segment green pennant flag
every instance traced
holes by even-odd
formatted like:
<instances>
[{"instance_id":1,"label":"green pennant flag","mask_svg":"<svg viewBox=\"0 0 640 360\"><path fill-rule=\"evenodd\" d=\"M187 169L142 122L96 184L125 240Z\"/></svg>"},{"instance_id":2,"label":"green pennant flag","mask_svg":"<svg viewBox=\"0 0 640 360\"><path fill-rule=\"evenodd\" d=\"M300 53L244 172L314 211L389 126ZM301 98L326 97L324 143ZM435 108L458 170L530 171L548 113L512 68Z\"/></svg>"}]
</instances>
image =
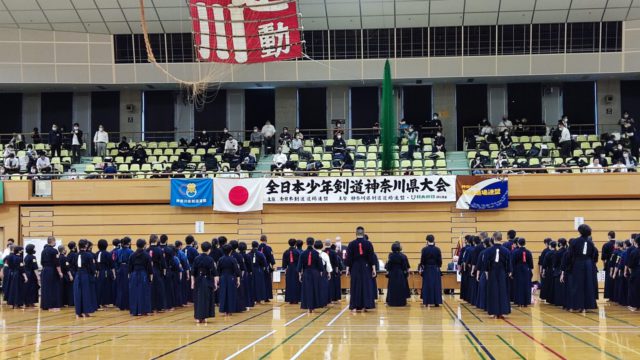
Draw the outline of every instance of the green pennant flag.
<instances>
[{"instance_id":1,"label":"green pennant flag","mask_svg":"<svg viewBox=\"0 0 640 360\"><path fill-rule=\"evenodd\" d=\"M381 113L380 117L381 139L382 150L381 159L381 170L385 173L390 174L394 167L394 156L396 141L397 129L397 125L395 117L393 90L391 75L390 64L388 58L385 63L382 90Z\"/></svg>"},{"instance_id":2,"label":"green pennant flag","mask_svg":"<svg viewBox=\"0 0 640 360\"><path fill-rule=\"evenodd\" d=\"M4 202L4 182L2 181L0 181L0 204L3 204Z\"/></svg>"}]
</instances>

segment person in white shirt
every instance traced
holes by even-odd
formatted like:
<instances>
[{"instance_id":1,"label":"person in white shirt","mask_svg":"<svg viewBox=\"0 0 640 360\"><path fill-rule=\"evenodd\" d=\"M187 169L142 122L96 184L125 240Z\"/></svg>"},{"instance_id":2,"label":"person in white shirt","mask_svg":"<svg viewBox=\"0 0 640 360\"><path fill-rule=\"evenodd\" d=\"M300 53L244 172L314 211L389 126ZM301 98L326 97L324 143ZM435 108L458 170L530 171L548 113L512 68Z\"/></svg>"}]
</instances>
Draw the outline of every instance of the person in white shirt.
<instances>
[{"instance_id":1,"label":"person in white shirt","mask_svg":"<svg viewBox=\"0 0 640 360\"><path fill-rule=\"evenodd\" d=\"M286 155L282 152L282 148L280 147L278 148L278 152L273 158L273 163L271 166L271 171L283 171L285 166L286 166L288 160Z\"/></svg>"},{"instance_id":2,"label":"person in white shirt","mask_svg":"<svg viewBox=\"0 0 640 360\"><path fill-rule=\"evenodd\" d=\"M9 157L11 154L15 155L15 151L13 145L9 144L9 146L8 144L4 150L3 156L5 159Z\"/></svg>"},{"instance_id":3,"label":"person in white shirt","mask_svg":"<svg viewBox=\"0 0 640 360\"><path fill-rule=\"evenodd\" d=\"M71 152L72 162L76 163L80 161L80 150L83 144L83 132L79 128L79 124L74 122L73 127L71 134Z\"/></svg>"},{"instance_id":4,"label":"person in white shirt","mask_svg":"<svg viewBox=\"0 0 640 360\"><path fill-rule=\"evenodd\" d=\"M627 166L624 164L622 159L618 159L615 165L610 166L610 172L614 172L627 173L628 171Z\"/></svg>"},{"instance_id":5,"label":"person in white shirt","mask_svg":"<svg viewBox=\"0 0 640 360\"><path fill-rule=\"evenodd\" d=\"M586 173L604 173L604 170L600 164L598 158L593 158L592 163L585 168L583 172Z\"/></svg>"},{"instance_id":6,"label":"person in white shirt","mask_svg":"<svg viewBox=\"0 0 640 360\"><path fill-rule=\"evenodd\" d=\"M224 152L227 156L231 156L235 155L238 150L238 140L234 139L232 135L229 135L229 136L225 142L224 148Z\"/></svg>"},{"instance_id":7,"label":"person in white shirt","mask_svg":"<svg viewBox=\"0 0 640 360\"><path fill-rule=\"evenodd\" d=\"M322 260L324 269L325 269L323 276L325 279L325 281L331 279L331 273L333 272L333 268L330 261L329 255L325 252L323 250L323 244L321 240L316 240L314 243L314 250L316 250ZM327 286L328 288L328 284L323 283L322 286Z\"/></svg>"},{"instance_id":8,"label":"person in white shirt","mask_svg":"<svg viewBox=\"0 0 640 360\"><path fill-rule=\"evenodd\" d=\"M105 131L103 126L99 124L99 130L95 133L94 138L94 144L96 155L101 157L105 157L106 155L107 144L109 141L108 133Z\"/></svg>"},{"instance_id":9,"label":"person in white shirt","mask_svg":"<svg viewBox=\"0 0 640 360\"><path fill-rule=\"evenodd\" d=\"M18 173L20 169L20 165L18 159L16 159L14 154L9 154L9 155L4 161L4 165L7 172L8 173L12 174L14 173Z\"/></svg>"},{"instance_id":10,"label":"person in white shirt","mask_svg":"<svg viewBox=\"0 0 640 360\"><path fill-rule=\"evenodd\" d=\"M512 122L505 116L504 115L502 119L499 123L497 127L498 134L502 134L504 131L511 130L511 129L513 126Z\"/></svg>"},{"instance_id":11,"label":"person in white shirt","mask_svg":"<svg viewBox=\"0 0 640 360\"><path fill-rule=\"evenodd\" d=\"M489 123L486 123L482 128L480 134L481 136L485 136L490 135L494 133L493 129Z\"/></svg>"},{"instance_id":12,"label":"person in white shirt","mask_svg":"<svg viewBox=\"0 0 640 360\"><path fill-rule=\"evenodd\" d=\"M571 156L571 146L572 142L571 139L571 135L567 127L563 121L558 122L558 126L561 132L559 142L561 148L560 152L562 157L567 157Z\"/></svg>"},{"instance_id":13,"label":"person in white shirt","mask_svg":"<svg viewBox=\"0 0 640 360\"><path fill-rule=\"evenodd\" d=\"M42 152L36 163L36 167L39 172L43 173L47 172L51 172L51 164L49 159L44 152Z\"/></svg>"},{"instance_id":14,"label":"person in white shirt","mask_svg":"<svg viewBox=\"0 0 640 360\"><path fill-rule=\"evenodd\" d=\"M276 131L275 126L271 125L270 121L266 121L264 126L262 127L261 132L264 139L265 155L273 154L275 150L275 135Z\"/></svg>"}]
</instances>

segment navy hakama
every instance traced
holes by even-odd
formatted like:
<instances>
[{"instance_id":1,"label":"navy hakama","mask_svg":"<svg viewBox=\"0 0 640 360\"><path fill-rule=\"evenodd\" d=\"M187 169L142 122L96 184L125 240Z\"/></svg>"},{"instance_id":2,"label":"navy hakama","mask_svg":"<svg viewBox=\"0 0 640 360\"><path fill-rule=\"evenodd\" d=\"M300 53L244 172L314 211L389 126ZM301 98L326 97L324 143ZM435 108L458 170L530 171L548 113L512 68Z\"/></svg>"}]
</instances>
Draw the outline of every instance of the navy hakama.
<instances>
[{"instance_id":1,"label":"navy hakama","mask_svg":"<svg viewBox=\"0 0 640 360\"><path fill-rule=\"evenodd\" d=\"M322 297L323 293L321 290L322 283L321 274L323 272L324 268L322 261L318 252L311 247L310 247L301 254L297 268L298 272L302 272L302 287L301 308L311 310L322 307L326 305L326 300Z\"/></svg>"},{"instance_id":2,"label":"navy hakama","mask_svg":"<svg viewBox=\"0 0 640 360\"><path fill-rule=\"evenodd\" d=\"M510 255L508 250L498 244L487 249L486 258L488 274L487 285L487 312L493 316L502 316L511 312L509 294L507 288L507 275L511 272Z\"/></svg>"},{"instance_id":3,"label":"navy hakama","mask_svg":"<svg viewBox=\"0 0 640 360\"><path fill-rule=\"evenodd\" d=\"M80 316L84 314L91 314L97 310L97 304L95 301L95 285L92 280L96 277L94 276L96 268L93 261L94 257L90 252L82 251L78 254L77 261L77 268L76 275L74 279L74 303L76 315Z\"/></svg>"},{"instance_id":4,"label":"navy hakama","mask_svg":"<svg viewBox=\"0 0 640 360\"><path fill-rule=\"evenodd\" d=\"M151 287L151 282L150 278L153 273L152 262L150 257L143 249L139 249L129 256L124 255L127 259L128 264L121 263L120 268L126 264L129 277L127 285L128 285L126 301L128 300L128 304L119 304L126 306L129 310L131 315L136 316L145 315L152 312ZM119 301L125 301L123 296ZM124 260L122 253L119 257ZM120 286L124 286L122 283Z\"/></svg>"},{"instance_id":5,"label":"navy hakama","mask_svg":"<svg viewBox=\"0 0 640 360\"><path fill-rule=\"evenodd\" d=\"M531 253L523 247L516 248L511 255L513 274L513 288L514 304L521 306L527 306L531 304L531 281L532 277L533 261ZM550 256L548 252L546 256Z\"/></svg>"},{"instance_id":6,"label":"navy hakama","mask_svg":"<svg viewBox=\"0 0 640 360\"><path fill-rule=\"evenodd\" d=\"M594 245L588 238L580 237L573 240L569 247L569 254L571 278L569 285L569 297L571 301L566 307L571 310L585 310L597 308L594 284L594 255L596 254Z\"/></svg>"},{"instance_id":7,"label":"navy hakama","mask_svg":"<svg viewBox=\"0 0 640 360\"><path fill-rule=\"evenodd\" d=\"M372 244L363 238L358 238L350 242L347 248L347 256L345 264L350 269L350 300L349 309L354 310L371 309L375 308L374 293L373 295L374 287L372 284L372 271L376 265L374 250Z\"/></svg>"},{"instance_id":8,"label":"navy hakama","mask_svg":"<svg viewBox=\"0 0 640 360\"><path fill-rule=\"evenodd\" d=\"M423 248L421 253L420 268L422 271L422 287L421 294L423 305L438 305L442 304L442 288L440 270L442 263L441 250L434 245L428 245Z\"/></svg>"},{"instance_id":9,"label":"navy hakama","mask_svg":"<svg viewBox=\"0 0 640 360\"><path fill-rule=\"evenodd\" d=\"M118 257L116 261L116 270L117 270L115 282L116 293L115 304L120 310L128 310L130 305L129 296L130 289L129 288L129 262L133 253L131 249L125 247L118 251ZM146 286L148 291L148 278Z\"/></svg>"},{"instance_id":10,"label":"navy hakama","mask_svg":"<svg viewBox=\"0 0 640 360\"><path fill-rule=\"evenodd\" d=\"M214 279L217 274L216 266L212 257L206 254L201 254L196 257L192 269L194 278L194 292L193 296L194 302L194 318L201 321L215 316Z\"/></svg>"},{"instance_id":11,"label":"navy hakama","mask_svg":"<svg viewBox=\"0 0 640 360\"><path fill-rule=\"evenodd\" d=\"M408 268L405 260L401 253L397 252L389 253L389 257L385 267L387 271L388 282L388 286L386 298L386 304L389 306L406 306L407 302L407 284L406 280L408 276Z\"/></svg>"},{"instance_id":12,"label":"navy hakama","mask_svg":"<svg viewBox=\"0 0 640 360\"><path fill-rule=\"evenodd\" d=\"M257 251L252 251L251 253L252 261L252 283L253 295L256 302L260 302L265 301L269 299L267 292L265 279L265 275L267 264L265 256L261 253Z\"/></svg>"},{"instance_id":13,"label":"navy hakama","mask_svg":"<svg viewBox=\"0 0 640 360\"><path fill-rule=\"evenodd\" d=\"M60 266L59 261L59 253L54 247L47 244L42 251L41 256L41 264L43 268L41 274L41 296L40 307L44 310L60 308L62 304L61 303L62 280L56 268Z\"/></svg>"},{"instance_id":14,"label":"navy hakama","mask_svg":"<svg viewBox=\"0 0 640 360\"><path fill-rule=\"evenodd\" d=\"M224 256L218 261L219 285L218 293L219 305L219 311L222 313L230 313L237 312L238 293L237 290L237 280L241 274L237 262L233 256Z\"/></svg>"},{"instance_id":15,"label":"navy hakama","mask_svg":"<svg viewBox=\"0 0 640 360\"><path fill-rule=\"evenodd\" d=\"M284 252L282 260L282 267L285 271L285 302L292 304L296 304L300 302L301 286L299 275L297 271L297 266L300 254L294 246Z\"/></svg>"}]
</instances>

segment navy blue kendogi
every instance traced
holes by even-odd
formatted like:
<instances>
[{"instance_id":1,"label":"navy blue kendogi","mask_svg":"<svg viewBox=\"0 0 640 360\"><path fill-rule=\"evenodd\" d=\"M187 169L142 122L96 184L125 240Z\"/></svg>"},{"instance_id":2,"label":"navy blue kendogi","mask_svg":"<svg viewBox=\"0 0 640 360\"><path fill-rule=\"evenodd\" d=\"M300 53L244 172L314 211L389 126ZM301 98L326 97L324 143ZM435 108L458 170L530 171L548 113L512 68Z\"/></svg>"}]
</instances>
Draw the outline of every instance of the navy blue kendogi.
<instances>
[{"instance_id":1,"label":"navy blue kendogi","mask_svg":"<svg viewBox=\"0 0 640 360\"><path fill-rule=\"evenodd\" d=\"M88 241L83 239L79 241L79 245L80 251L77 257L76 267L76 275L74 279L74 302L76 315L79 316L86 317L97 310L97 305L95 301L95 286L92 280L95 276L96 270L93 254L88 249Z\"/></svg>"},{"instance_id":2,"label":"navy blue kendogi","mask_svg":"<svg viewBox=\"0 0 640 360\"><path fill-rule=\"evenodd\" d=\"M164 311L167 308L167 304L165 299L166 295L165 284L164 278L167 266L165 261L164 252L157 244L158 239L156 235L151 235L149 243L150 245L148 252L152 262L153 275L151 283L151 300L152 310L158 312Z\"/></svg>"},{"instance_id":3,"label":"navy blue kendogi","mask_svg":"<svg viewBox=\"0 0 640 360\"><path fill-rule=\"evenodd\" d=\"M302 290L301 305L301 309L307 309L310 313L315 309L323 306L327 302L322 297L320 288L321 280L321 273L325 270L322 261L318 252L313 248L314 242L313 238L307 238L307 249L301 253L298 264L297 270L301 275Z\"/></svg>"},{"instance_id":4,"label":"navy blue kendogi","mask_svg":"<svg viewBox=\"0 0 640 360\"><path fill-rule=\"evenodd\" d=\"M297 268L300 254L296 248L296 239L290 239L288 242L290 248L284 251L282 258L282 267L285 271L285 302L292 304L297 304L300 300L301 285Z\"/></svg>"},{"instance_id":5,"label":"navy blue kendogi","mask_svg":"<svg viewBox=\"0 0 640 360\"><path fill-rule=\"evenodd\" d=\"M375 275L375 268L376 264L373 245L364 238L364 228L358 227L356 231L357 238L348 244L345 264L347 267L347 273L350 273L350 292L351 296L350 301L349 308L355 311L375 308L372 280Z\"/></svg>"},{"instance_id":6,"label":"navy blue kendogi","mask_svg":"<svg viewBox=\"0 0 640 360\"><path fill-rule=\"evenodd\" d=\"M508 250L501 245L502 238L500 232L493 235L494 244L486 253L486 268L488 273L487 288L487 312L494 317L501 317L511 312L510 301L507 286L507 278L511 271L510 255Z\"/></svg>"},{"instance_id":7,"label":"navy blue kendogi","mask_svg":"<svg viewBox=\"0 0 640 360\"><path fill-rule=\"evenodd\" d=\"M208 241L201 244L202 253L195 258L192 270L193 271L192 286L194 293L193 297L194 303L194 317L198 323L204 323L207 318L215 317L215 303L214 292L217 285L218 274L214 260L210 255L211 245Z\"/></svg>"},{"instance_id":8,"label":"navy blue kendogi","mask_svg":"<svg viewBox=\"0 0 640 360\"><path fill-rule=\"evenodd\" d=\"M408 266L401 252L401 247L399 243L394 243L391 248L392 251L389 255L387 263L385 265L385 269L387 270L388 284L388 289L386 299L387 306L406 306L407 302L407 286L406 279L408 276Z\"/></svg>"},{"instance_id":9,"label":"navy blue kendogi","mask_svg":"<svg viewBox=\"0 0 640 360\"><path fill-rule=\"evenodd\" d=\"M421 270L422 278L422 296L423 305L432 305L439 306L442 302L442 294L441 275L440 271L442 264L442 258L440 249L435 246L435 240L433 235L428 235L426 238L428 245L422 249L420 264L419 266Z\"/></svg>"},{"instance_id":10,"label":"navy blue kendogi","mask_svg":"<svg viewBox=\"0 0 640 360\"><path fill-rule=\"evenodd\" d=\"M264 255L258 250L258 246L259 246L257 241L253 241L252 244L251 256L252 274L251 278L252 280L252 287L254 300L257 302L264 302L268 300L268 297L265 280L265 274L267 266L267 261Z\"/></svg>"},{"instance_id":11,"label":"navy blue kendogi","mask_svg":"<svg viewBox=\"0 0 640 360\"><path fill-rule=\"evenodd\" d=\"M271 247L267 245L267 239L266 235L262 235L260 239L260 244L258 249L265 257L267 263L267 267L264 275L265 287L267 295L266 301L269 302L273 297L272 272L274 271L273 267L276 263L273 255L273 251Z\"/></svg>"},{"instance_id":12,"label":"navy blue kendogi","mask_svg":"<svg viewBox=\"0 0 640 360\"><path fill-rule=\"evenodd\" d=\"M246 270L242 276L241 283L245 290L244 294L245 296L245 303L248 308L253 308L255 304L255 298L253 294L252 279L252 256L246 253L247 249L247 244L244 242L239 242L238 246L239 252L243 259L244 263L245 270Z\"/></svg>"},{"instance_id":13,"label":"navy blue kendogi","mask_svg":"<svg viewBox=\"0 0 640 360\"><path fill-rule=\"evenodd\" d=\"M247 310L247 305L246 296L245 292L247 291L246 287L242 284L242 275L246 272L246 268L244 259L243 255L238 252L239 244L237 240L232 240L229 244L231 248L230 256L234 258L236 261L239 272L238 278L239 282L238 286L236 288L236 296L235 307L234 312L243 312Z\"/></svg>"},{"instance_id":14,"label":"navy blue kendogi","mask_svg":"<svg viewBox=\"0 0 640 360\"><path fill-rule=\"evenodd\" d=\"M151 284L153 280L154 269L153 270L151 257L143 250L147 242L140 238L136 243L136 251L131 254L128 259L127 270L129 275L128 288L128 307L131 315L136 316L146 315L152 312L151 289Z\"/></svg>"},{"instance_id":15,"label":"navy blue kendogi","mask_svg":"<svg viewBox=\"0 0 640 360\"><path fill-rule=\"evenodd\" d=\"M525 307L531 304L531 282L533 267L533 260L531 252L526 249L525 246L526 242L524 238L519 238L518 241L519 246L511 255L511 267L513 270L513 286L514 302L516 305ZM550 256L548 251L546 256Z\"/></svg>"},{"instance_id":16,"label":"navy blue kendogi","mask_svg":"<svg viewBox=\"0 0 640 360\"><path fill-rule=\"evenodd\" d=\"M30 244L25 247L26 254L24 257L24 272L26 276L27 280L25 284L25 299L24 297L25 306L29 307L33 307L38 301L38 293L39 289L38 280L36 273L38 269L38 265L36 257L34 256L35 252L35 246L32 244Z\"/></svg>"},{"instance_id":17,"label":"navy blue kendogi","mask_svg":"<svg viewBox=\"0 0 640 360\"><path fill-rule=\"evenodd\" d=\"M231 245L227 244L222 247L224 256L218 261L217 268L219 276L219 287L218 291L219 305L219 311L227 315L237 311L238 294L237 289L240 284L241 271L235 257L231 255L232 249Z\"/></svg>"},{"instance_id":18,"label":"navy blue kendogi","mask_svg":"<svg viewBox=\"0 0 640 360\"><path fill-rule=\"evenodd\" d=\"M25 306L25 290L27 279L24 269L23 254L23 248L19 246L13 246L13 253L9 254L4 260L6 263L9 270L8 287L8 292L5 294L8 304L14 308L19 308Z\"/></svg>"},{"instance_id":19,"label":"navy blue kendogi","mask_svg":"<svg viewBox=\"0 0 640 360\"><path fill-rule=\"evenodd\" d=\"M594 284L595 268L594 259L597 251L593 243L590 239L591 233L591 228L585 224L581 224L578 229L581 236L573 240L569 246L569 265L571 273L571 280L569 286L569 290L571 302L568 307L569 310L574 310L583 311L597 308Z\"/></svg>"},{"instance_id":20,"label":"navy blue kendogi","mask_svg":"<svg viewBox=\"0 0 640 360\"><path fill-rule=\"evenodd\" d=\"M127 237L122 239L121 246L122 246L117 253L117 258L115 263L116 275L116 292L115 305L121 310L129 309L129 262L133 252L130 247L131 245L131 239Z\"/></svg>"},{"instance_id":21,"label":"navy blue kendogi","mask_svg":"<svg viewBox=\"0 0 640 360\"><path fill-rule=\"evenodd\" d=\"M335 244L334 244L324 250L328 254L333 271L333 272L329 281L329 302L335 302L340 301L342 296L341 279L341 274L343 267L342 261L341 260L335 249Z\"/></svg>"},{"instance_id":22,"label":"navy blue kendogi","mask_svg":"<svg viewBox=\"0 0 640 360\"><path fill-rule=\"evenodd\" d=\"M97 274L96 281L96 295L99 307L105 307L114 303L113 288L114 290L114 266L111 253L107 251L108 243L106 240L99 240L98 245L99 251L95 254Z\"/></svg>"},{"instance_id":23,"label":"navy blue kendogi","mask_svg":"<svg viewBox=\"0 0 640 360\"><path fill-rule=\"evenodd\" d=\"M59 262L59 254L55 247L56 242L55 237L51 236L47 239L47 243L42 251L40 262L43 268L41 274L41 296L40 307L44 310L56 310L61 307L62 275Z\"/></svg>"}]
</instances>

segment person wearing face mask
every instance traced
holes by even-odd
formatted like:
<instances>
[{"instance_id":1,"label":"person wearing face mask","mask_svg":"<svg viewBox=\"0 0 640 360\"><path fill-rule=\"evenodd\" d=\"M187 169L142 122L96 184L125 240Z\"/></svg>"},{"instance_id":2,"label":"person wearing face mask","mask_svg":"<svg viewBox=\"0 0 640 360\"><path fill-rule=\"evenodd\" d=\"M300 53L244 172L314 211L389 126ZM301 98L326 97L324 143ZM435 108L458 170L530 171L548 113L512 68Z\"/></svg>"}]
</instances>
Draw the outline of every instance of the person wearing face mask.
<instances>
[{"instance_id":1,"label":"person wearing face mask","mask_svg":"<svg viewBox=\"0 0 640 360\"><path fill-rule=\"evenodd\" d=\"M126 157L131 155L131 148L129 143L126 137L122 137L121 141L118 145L118 156Z\"/></svg>"},{"instance_id":2,"label":"person wearing face mask","mask_svg":"<svg viewBox=\"0 0 640 360\"><path fill-rule=\"evenodd\" d=\"M138 144L133 152L133 163L136 163L140 165L146 163L147 159L147 154L144 148L139 144Z\"/></svg>"},{"instance_id":3,"label":"person wearing face mask","mask_svg":"<svg viewBox=\"0 0 640 360\"><path fill-rule=\"evenodd\" d=\"M416 150L418 146L418 132L414 129L413 125L409 125L408 131L406 135L408 142L408 158L409 160L413 160L413 155Z\"/></svg>"},{"instance_id":4,"label":"person wearing face mask","mask_svg":"<svg viewBox=\"0 0 640 360\"><path fill-rule=\"evenodd\" d=\"M346 148L346 143L344 139L342 138L342 134L339 133L335 135L333 144L332 149L333 154L340 153L344 153L344 152Z\"/></svg>"},{"instance_id":5,"label":"person wearing face mask","mask_svg":"<svg viewBox=\"0 0 640 360\"><path fill-rule=\"evenodd\" d=\"M228 128L225 127L220 135L219 139L218 140L218 147L224 147L225 144L230 137L232 137L232 136L229 132Z\"/></svg>"},{"instance_id":6,"label":"person wearing face mask","mask_svg":"<svg viewBox=\"0 0 640 360\"><path fill-rule=\"evenodd\" d=\"M103 125L99 125L99 129L94 136L94 145L97 156L104 157L106 156L107 143L109 142L108 133L104 129Z\"/></svg>"},{"instance_id":7,"label":"person wearing face mask","mask_svg":"<svg viewBox=\"0 0 640 360\"><path fill-rule=\"evenodd\" d=\"M237 153L238 149L238 141L234 139L232 135L229 134L224 144L224 158L227 159L231 159Z\"/></svg>"},{"instance_id":8,"label":"person wearing face mask","mask_svg":"<svg viewBox=\"0 0 640 360\"><path fill-rule=\"evenodd\" d=\"M279 141L280 145L285 145L288 147L289 147L292 139L291 132L290 134L287 127L283 127L282 133L281 133L279 137Z\"/></svg>"},{"instance_id":9,"label":"person wearing face mask","mask_svg":"<svg viewBox=\"0 0 640 360\"><path fill-rule=\"evenodd\" d=\"M207 149L210 145L211 139L209 135L206 130L202 130L200 134L198 134L196 139L195 144L197 148L203 148Z\"/></svg>"},{"instance_id":10,"label":"person wearing face mask","mask_svg":"<svg viewBox=\"0 0 640 360\"><path fill-rule=\"evenodd\" d=\"M501 150L504 150L511 147L513 143L512 139L510 135L509 131L504 131L500 137L500 146Z\"/></svg>"},{"instance_id":11,"label":"person wearing face mask","mask_svg":"<svg viewBox=\"0 0 640 360\"><path fill-rule=\"evenodd\" d=\"M446 140L442 133L443 132L438 131L435 138L434 139L434 152L446 152L445 143Z\"/></svg>"},{"instance_id":12,"label":"person wearing face mask","mask_svg":"<svg viewBox=\"0 0 640 360\"><path fill-rule=\"evenodd\" d=\"M71 146L72 162L76 163L80 161L80 150L83 144L83 132L79 128L79 123L73 123L73 129L71 133Z\"/></svg>"},{"instance_id":13,"label":"person wearing face mask","mask_svg":"<svg viewBox=\"0 0 640 360\"><path fill-rule=\"evenodd\" d=\"M51 151L51 155L55 157L60 155L61 148L62 142L62 134L60 130L58 128L56 124L53 124L48 136L48 142L50 146Z\"/></svg>"},{"instance_id":14,"label":"person wearing face mask","mask_svg":"<svg viewBox=\"0 0 640 360\"><path fill-rule=\"evenodd\" d=\"M253 148L261 148L264 139L262 134L259 130L257 126L254 126L252 132L250 136L250 146Z\"/></svg>"},{"instance_id":15,"label":"person wearing face mask","mask_svg":"<svg viewBox=\"0 0 640 360\"><path fill-rule=\"evenodd\" d=\"M273 163L271 166L271 170L272 172L279 171L277 172L282 172L287 165L287 157L286 155L282 153L282 149L283 148L279 147L277 153L273 158Z\"/></svg>"},{"instance_id":16,"label":"person wearing face mask","mask_svg":"<svg viewBox=\"0 0 640 360\"><path fill-rule=\"evenodd\" d=\"M273 154L275 150L275 139L274 137L276 133L275 127L269 122L271 121L266 121L264 126L262 128L261 132L263 136L263 140L265 149L265 155Z\"/></svg>"},{"instance_id":17,"label":"person wearing face mask","mask_svg":"<svg viewBox=\"0 0 640 360\"><path fill-rule=\"evenodd\" d=\"M20 167L18 159L16 159L14 154L12 153L5 159L4 163L7 173L13 174L14 173L18 173L20 169Z\"/></svg>"},{"instance_id":18,"label":"person wearing face mask","mask_svg":"<svg viewBox=\"0 0 640 360\"><path fill-rule=\"evenodd\" d=\"M499 134L501 134L512 129L513 125L506 115L504 116L503 116L501 121L498 123L497 130Z\"/></svg>"},{"instance_id":19,"label":"person wearing face mask","mask_svg":"<svg viewBox=\"0 0 640 360\"><path fill-rule=\"evenodd\" d=\"M439 114L434 112L431 119L426 121L424 127L427 129L423 129L424 131L425 136L432 137L438 132L436 131L442 131L442 123L440 119L439 118Z\"/></svg>"}]
</instances>

